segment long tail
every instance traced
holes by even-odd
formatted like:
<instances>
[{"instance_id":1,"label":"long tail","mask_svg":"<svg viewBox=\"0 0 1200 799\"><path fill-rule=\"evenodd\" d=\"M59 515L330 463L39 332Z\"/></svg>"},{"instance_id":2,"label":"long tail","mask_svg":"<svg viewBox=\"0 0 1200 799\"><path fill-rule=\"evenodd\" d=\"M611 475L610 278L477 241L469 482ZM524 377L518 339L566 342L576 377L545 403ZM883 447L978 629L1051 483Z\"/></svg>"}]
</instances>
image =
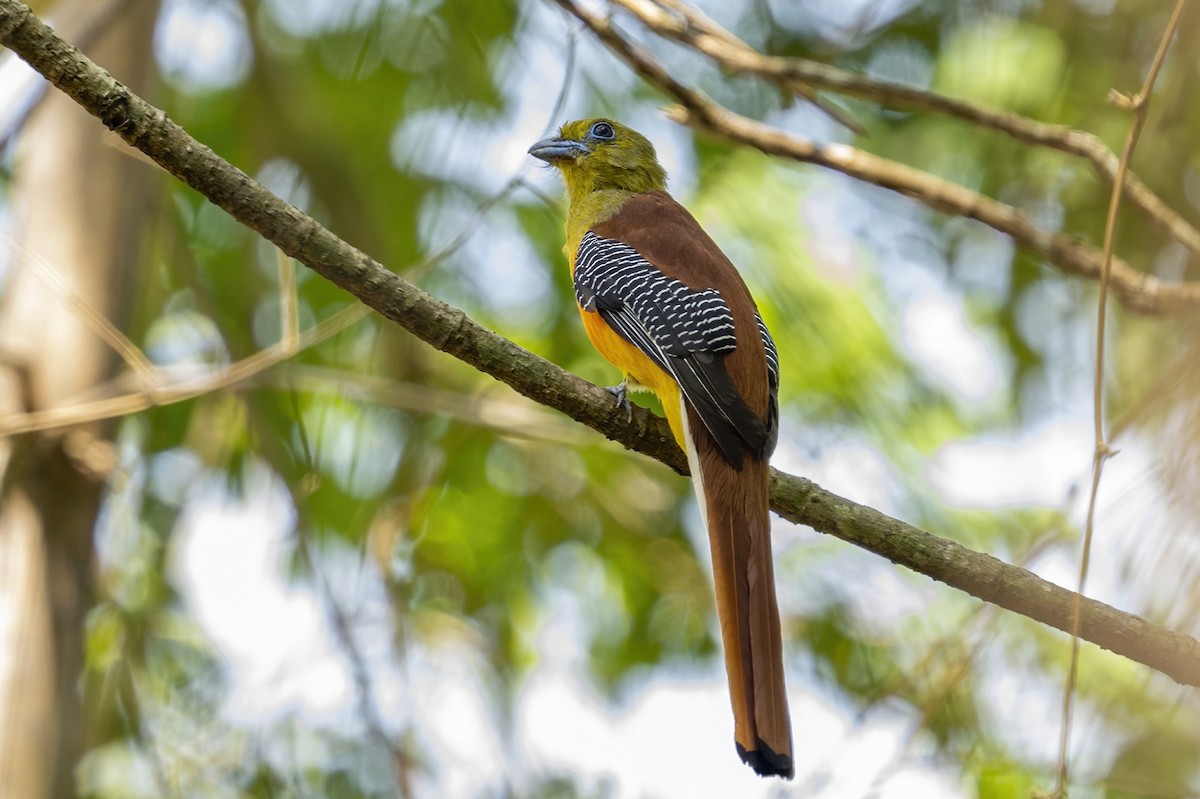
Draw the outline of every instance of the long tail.
<instances>
[{"instance_id":1,"label":"long tail","mask_svg":"<svg viewBox=\"0 0 1200 799\"><path fill-rule=\"evenodd\" d=\"M710 539L718 611L735 723L735 742L739 756L761 776L777 775L790 779L794 773L792 736L784 680L780 622L775 591L769 520L769 468L766 460L747 455L740 472L731 467L698 417L688 408L684 412L688 454L694 483Z\"/></svg>"}]
</instances>

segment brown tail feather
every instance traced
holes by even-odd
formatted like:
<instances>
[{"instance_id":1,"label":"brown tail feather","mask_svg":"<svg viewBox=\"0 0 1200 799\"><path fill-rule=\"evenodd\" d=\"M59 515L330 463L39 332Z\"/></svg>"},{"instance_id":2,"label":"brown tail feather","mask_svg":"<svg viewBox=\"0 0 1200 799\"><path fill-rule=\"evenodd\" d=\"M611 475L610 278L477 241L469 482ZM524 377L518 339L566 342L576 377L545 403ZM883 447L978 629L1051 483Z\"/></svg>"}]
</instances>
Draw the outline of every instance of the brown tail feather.
<instances>
[{"instance_id":1,"label":"brown tail feather","mask_svg":"<svg viewBox=\"0 0 1200 799\"><path fill-rule=\"evenodd\" d=\"M717 604L735 722L735 741L740 757L760 775L776 775L791 779L794 772L792 739L784 680L780 622L775 591L769 520L769 469L766 461L746 455L741 471L732 468L693 410L686 410L693 478L707 525L712 555Z\"/></svg>"}]
</instances>

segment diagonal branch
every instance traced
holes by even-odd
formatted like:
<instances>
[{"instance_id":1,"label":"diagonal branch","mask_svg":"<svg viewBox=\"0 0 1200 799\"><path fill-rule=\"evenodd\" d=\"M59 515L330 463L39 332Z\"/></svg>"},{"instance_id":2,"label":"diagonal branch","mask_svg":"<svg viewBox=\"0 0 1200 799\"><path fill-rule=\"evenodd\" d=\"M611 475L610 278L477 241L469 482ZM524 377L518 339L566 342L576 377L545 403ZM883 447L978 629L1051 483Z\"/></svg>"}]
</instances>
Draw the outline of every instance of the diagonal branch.
<instances>
[{"instance_id":1,"label":"diagonal branch","mask_svg":"<svg viewBox=\"0 0 1200 799\"><path fill-rule=\"evenodd\" d=\"M979 221L1011 237L1019 245L1065 272L1099 281L1105 260L1102 251L1067 234L1042 230L1018 209L923 171L844 144L819 144L728 110L694 88L677 81L651 53L619 32L608 17L592 12L572 0L555 0L559 5L582 21L611 49L653 85L681 103L667 112L677 121L709 134L754 147L765 153L822 166L914 198L932 208ZM1128 310L1146 314L1174 314L1200 310L1200 283L1168 284L1134 269L1125 260L1112 258L1108 288L1121 299Z\"/></svg>"},{"instance_id":2,"label":"diagonal branch","mask_svg":"<svg viewBox=\"0 0 1200 799\"><path fill-rule=\"evenodd\" d=\"M743 42L699 10L679 0L615 0L655 34L679 42L703 54L730 72L753 75L788 86L795 84L877 102L890 108L938 113L1004 133L1015 140L1052 149L1088 160L1099 175L1116 184L1121 159L1095 134L1010 113L995 111L960 99L903 84L877 79L849 70L803 58L764 55ZM1132 173L1127 170L1121 190L1153 220L1191 251L1200 255L1200 232Z\"/></svg>"},{"instance_id":3,"label":"diagonal branch","mask_svg":"<svg viewBox=\"0 0 1200 799\"><path fill-rule=\"evenodd\" d=\"M429 344L510 385L525 396L568 415L629 448L653 457L684 474L687 466L664 421L639 408L629 423L606 391L579 378L479 325L459 310L426 293L357 250L221 158L58 37L18 0L0 0L0 41L122 137L208 199L306 265ZM775 471L772 476L772 506L783 518L835 536L978 597L1064 631L1069 629L1075 594L1018 568L826 491L810 481ZM1094 600L1083 599L1081 633L1083 638L1166 674L1182 684L1200 685L1200 642Z\"/></svg>"}]
</instances>

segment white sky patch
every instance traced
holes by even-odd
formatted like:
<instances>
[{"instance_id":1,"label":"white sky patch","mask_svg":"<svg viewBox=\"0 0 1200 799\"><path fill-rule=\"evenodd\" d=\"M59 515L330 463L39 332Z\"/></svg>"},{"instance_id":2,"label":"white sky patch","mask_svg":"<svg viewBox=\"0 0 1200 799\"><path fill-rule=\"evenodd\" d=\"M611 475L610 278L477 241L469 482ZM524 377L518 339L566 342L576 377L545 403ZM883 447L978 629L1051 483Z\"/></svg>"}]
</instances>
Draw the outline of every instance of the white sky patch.
<instances>
[{"instance_id":1,"label":"white sky patch","mask_svg":"<svg viewBox=\"0 0 1200 799\"><path fill-rule=\"evenodd\" d=\"M1161 546L1164 538L1177 532L1170 524L1169 503L1155 469L1160 457L1151 442L1132 434L1110 443L1119 452L1105 464L1097 498L1093 547L1086 593L1092 598L1139 614L1157 590L1175 591L1180 575L1157 580L1136 568L1134 557L1138 551ZM1090 489L1092 437L1089 417L1086 437L1078 454L1077 492L1070 510L1070 519L1080 532L1084 530ZM1035 564L1039 575L1060 585L1074 587L1078 579L1080 549L1055 552Z\"/></svg>"},{"instance_id":2,"label":"white sky patch","mask_svg":"<svg viewBox=\"0 0 1200 799\"><path fill-rule=\"evenodd\" d=\"M929 461L927 476L932 486L949 505L961 507L991 509L1031 505L1061 508L1071 491L1086 474L1092 451L1092 433L1090 419L1081 413L1056 417L1011 436L991 434L973 440L957 441L943 446Z\"/></svg>"},{"instance_id":3,"label":"white sky patch","mask_svg":"<svg viewBox=\"0 0 1200 799\"><path fill-rule=\"evenodd\" d=\"M834 444L828 432L819 440L814 437L814 430L789 423L785 417L782 436L770 462L774 467L786 473L803 476L819 484L822 488L887 513L896 513L899 486L893 476L890 464L878 449L862 442L844 441Z\"/></svg>"},{"instance_id":4,"label":"white sky patch","mask_svg":"<svg viewBox=\"0 0 1200 799\"><path fill-rule=\"evenodd\" d=\"M295 36L302 37L315 36L322 32L345 24L347 13L347 6L327 0L267 0L262 7L285 31Z\"/></svg>"},{"instance_id":5,"label":"white sky patch","mask_svg":"<svg viewBox=\"0 0 1200 799\"><path fill-rule=\"evenodd\" d=\"M0 58L0 139L6 140L13 136L47 87L45 79L27 64L10 51L6 51Z\"/></svg>"},{"instance_id":6,"label":"white sky patch","mask_svg":"<svg viewBox=\"0 0 1200 799\"><path fill-rule=\"evenodd\" d=\"M403 173L424 175L493 194L520 168L532 169L537 162L525 152L541 134L535 134L522 148L514 135L505 129L507 119L496 121L477 118L456 111L432 110L406 114L393 132L390 142L390 155L397 169Z\"/></svg>"},{"instance_id":7,"label":"white sky patch","mask_svg":"<svg viewBox=\"0 0 1200 799\"><path fill-rule=\"evenodd\" d=\"M293 711L315 725L341 722L353 701L351 676L329 627L319 598L312 589L292 584L286 577L287 539L294 522L291 502L281 483L262 470L250 473L245 501L228 496L221 480L202 483L192 492L175 533L170 573L188 609L215 649L228 662L231 684L225 709L234 721L256 725Z\"/></svg>"},{"instance_id":8,"label":"white sky patch","mask_svg":"<svg viewBox=\"0 0 1200 799\"><path fill-rule=\"evenodd\" d=\"M808 138L821 142L849 141L854 134L820 109L806 101L799 101L787 107L772 110L766 115L764 122L778 128L793 131Z\"/></svg>"},{"instance_id":9,"label":"white sky patch","mask_svg":"<svg viewBox=\"0 0 1200 799\"><path fill-rule=\"evenodd\" d=\"M547 125L554 131L571 116L567 109L557 119L549 119L565 73L567 29L560 16L539 4L525 10L527 25L521 32L519 44L506 51L504 59L494 68L503 76L499 83L505 95L505 113L497 118L473 118L448 109L406 112L393 133L390 143L391 158L399 171L423 174L489 193L499 190L505 181L518 174L532 175L532 182L553 195L557 187L551 169L537 170L542 163L528 154L528 147L547 134ZM569 93L566 108L571 108Z\"/></svg>"},{"instance_id":10,"label":"white sky patch","mask_svg":"<svg viewBox=\"0 0 1200 799\"><path fill-rule=\"evenodd\" d=\"M724 675L712 670L698 677L657 676L636 690L626 706L612 706L586 682L578 647L561 646L563 637L573 638L576 634L551 622L538 634L538 648L543 662L530 676L518 701L517 728L521 760L529 777L572 774L584 784L611 780L617 797L680 797L713 796L768 797L771 784L755 776L737 757L732 740L733 722Z\"/></svg>"},{"instance_id":11,"label":"white sky patch","mask_svg":"<svg viewBox=\"0 0 1200 799\"><path fill-rule=\"evenodd\" d=\"M874 30L878 30L916 4L913 0L809 0L803 3L790 2L786 0L774 0L770 5L773 18L783 27L796 31L811 32L828 41L839 43L847 43Z\"/></svg>"},{"instance_id":12,"label":"white sky patch","mask_svg":"<svg viewBox=\"0 0 1200 799\"><path fill-rule=\"evenodd\" d=\"M483 677L490 668L480 653L462 640L430 647L420 646L409 649L408 670L411 681L406 701L411 703L423 752L432 756L430 774L420 774L418 785L427 789L415 792L417 796L436 796L448 799L466 799L492 793L486 789L501 784L508 767L497 732L503 725L491 711L491 701L484 691Z\"/></svg>"},{"instance_id":13,"label":"white sky patch","mask_svg":"<svg viewBox=\"0 0 1200 799\"><path fill-rule=\"evenodd\" d=\"M390 409L363 405L335 396L316 396L303 412L303 429L310 432L314 459L321 472L328 475L351 497L367 499L384 490L392 478L404 451L405 432L398 415ZM300 426L293 430L295 446L300 447Z\"/></svg>"},{"instance_id":14,"label":"white sky patch","mask_svg":"<svg viewBox=\"0 0 1200 799\"><path fill-rule=\"evenodd\" d=\"M393 6L409 6L416 13L428 13L435 9L438 4L437 0L356 0L348 3L344 0L266 0L263 7L276 23L291 35L302 37L314 37L327 32L352 26L366 24L380 14L383 9Z\"/></svg>"},{"instance_id":15,"label":"white sky patch","mask_svg":"<svg viewBox=\"0 0 1200 799\"><path fill-rule=\"evenodd\" d=\"M567 53L569 49L568 24L558 12L545 4L534 4L522 9L524 26L518 46L506 51L502 66L506 79L503 83L507 110L507 134L495 137L494 155L500 168L510 173L528 165L540 163L526 152L534 142L557 131L560 125L572 118L573 98L579 96L577 71L568 90L564 106L555 118L549 118L566 74ZM576 51L576 65L581 62Z\"/></svg>"},{"instance_id":16,"label":"white sky patch","mask_svg":"<svg viewBox=\"0 0 1200 799\"><path fill-rule=\"evenodd\" d=\"M357 697L345 649L333 631L324 601L314 588L287 577L294 512L288 494L275 477L257 466L249 471L245 501L228 496L221 480L200 483L191 493L176 532L170 572L184 602L211 645L227 665L230 685L224 712L233 723L258 729L291 714L310 726L362 732ZM405 649L403 666L396 661L388 598L372 569L355 568L358 561L349 552L319 555L369 676L375 712L392 737L414 724L422 757L429 756L430 773L419 772L418 781L432 783L427 795L469 798L504 781L505 763L484 678L490 667L476 650L462 640L428 646L415 642Z\"/></svg>"},{"instance_id":17,"label":"white sky patch","mask_svg":"<svg viewBox=\"0 0 1200 799\"><path fill-rule=\"evenodd\" d=\"M1090 408L1083 407L1073 414L1062 415L1008 437L996 435L948 444L930 459L927 475L934 490L951 506L992 510L1020 507L1041 507L1065 511L1069 522L1082 535L1085 526L1091 479L1091 459L1094 441ZM1154 532L1169 525L1166 499L1154 471L1159 456L1146 442L1132 435L1112 443L1119 451L1106 465L1098 492L1093 546L1087 592L1089 597L1138 613L1153 590L1145 580L1131 579L1127 571L1133 549L1155 545ZM1078 581L1079 547L1052 550L1027 566L1042 578L1072 589Z\"/></svg>"},{"instance_id":18,"label":"white sky patch","mask_svg":"<svg viewBox=\"0 0 1200 799\"><path fill-rule=\"evenodd\" d=\"M541 266L539 258L513 215L497 211L488 219L486 236L474 236L465 245L458 263L464 264L464 277L478 285L476 296L496 312L509 314L527 324L543 318L553 287ZM565 258L562 263L553 265L566 269Z\"/></svg>"},{"instance_id":19,"label":"white sky patch","mask_svg":"<svg viewBox=\"0 0 1200 799\"><path fill-rule=\"evenodd\" d=\"M961 796L962 792L959 779L926 766L916 766L901 769L897 768L880 780L877 791L873 795L881 799L912 799L916 797Z\"/></svg>"},{"instance_id":20,"label":"white sky patch","mask_svg":"<svg viewBox=\"0 0 1200 799\"><path fill-rule=\"evenodd\" d=\"M993 394L1001 385L1001 370L995 356L984 340L969 324L960 305L948 296L938 293L927 293L907 304L900 315L900 334L903 345L928 373L951 388L964 400L978 402Z\"/></svg>"},{"instance_id":21,"label":"white sky patch","mask_svg":"<svg viewBox=\"0 0 1200 799\"><path fill-rule=\"evenodd\" d=\"M239 84L248 75L253 55L245 17L240 7L226 0L166 0L158 21L155 37L155 51L158 63L168 78L181 85L184 90L195 93L224 89Z\"/></svg>"},{"instance_id":22,"label":"white sky patch","mask_svg":"<svg viewBox=\"0 0 1200 799\"><path fill-rule=\"evenodd\" d=\"M1034 646L1025 651L1012 652L1008 658L983 657L976 660L977 680L989 686L988 690L976 694L981 712L989 726L1002 732L1006 750L1014 757L1028 762L1049 764L1057 751L1061 729L1061 706L1063 685L1061 678L1041 672L1037 666L1014 668L1013 655L1019 661L1038 657ZM1099 712L1094 704L1086 701L1077 701L1074 706L1071 742L1071 772L1081 785L1103 780L1109 764L1120 755L1120 751L1129 739L1122 734L1111 735L1112 725L1104 722L1105 713Z\"/></svg>"}]
</instances>

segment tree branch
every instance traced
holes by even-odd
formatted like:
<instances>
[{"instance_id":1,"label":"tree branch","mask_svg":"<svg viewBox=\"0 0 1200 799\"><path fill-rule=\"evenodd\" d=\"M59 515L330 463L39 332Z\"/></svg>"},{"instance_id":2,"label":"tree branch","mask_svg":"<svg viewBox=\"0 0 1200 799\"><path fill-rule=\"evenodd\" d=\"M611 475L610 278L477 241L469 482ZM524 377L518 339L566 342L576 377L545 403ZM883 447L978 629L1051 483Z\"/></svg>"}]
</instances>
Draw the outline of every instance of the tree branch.
<instances>
[{"instance_id":1,"label":"tree branch","mask_svg":"<svg viewBox=\"0 0 1200 799\"><path fill-rule=\"evenodd\" d=\"M559 5L582 21L610 48L653 85L678 100L681 105L667 110L670 117L695 129L778 156L822 166L914 198L932 208L979 221L1011 237L1019 245L1067 273L1098 280L1103 271L1103 252L1064 233L1046 231L1036 226L1018 209L923 171L844 144L819 144L730 111L672 76L652 54L620 33L607 17L592 12L572 0L554 0ZM1166 284L1114 257L1111 266L1109 287L1128 310L1146 314L1170 314L1200 310L1200 283Z\"/></svg>"},{"instance_id":2,"label":"tree branch","mask_svg":"<svg viewBox=\"0 0 1200 799\"><path fill-rule=\"evenodd\" d=\"M678 0L615 0L657 35L679 42L703 54L730 72L753 75L790 87L792 83L872 101L891 108L935 112L1004 133L1015 140L1052 149L1087 160L1101 177L1115 184L1121 161L1096 134L1017 115L990 110L966 101L919 88L873 78L846 69L797 57L767 56L755 50L698 10ZM1200 254L1200 232L1130 171L1124 177L1122 191L1146 214L1192 252Z\"/></svg>"},{"instance_id":3,"label":"tree branch","mask_svg":"<svg viewBox=\"0 0 1200 799\"><path fill-rule=\"evenodd\" d=\"M640 408L629 423L608 392L583 380L477 324L458 309L436 299L358 251L222 159L58 37L17 0L0 0L0 41L105 124L181 180L289 254L423 340L507 384L537 402L559 410L629 448L658 459L682 474L686 472L685 460L663 420ZM772 507L784 518L836 536L973 595L1064 631L1068 631L1075 594L1035 575L825 491L811 481L774 471L772 475ZM1082 637L1166 674L1182 684L1200 685L1200 642L1094 600L1082 600Z\"/></svg>"}]
</instances>

